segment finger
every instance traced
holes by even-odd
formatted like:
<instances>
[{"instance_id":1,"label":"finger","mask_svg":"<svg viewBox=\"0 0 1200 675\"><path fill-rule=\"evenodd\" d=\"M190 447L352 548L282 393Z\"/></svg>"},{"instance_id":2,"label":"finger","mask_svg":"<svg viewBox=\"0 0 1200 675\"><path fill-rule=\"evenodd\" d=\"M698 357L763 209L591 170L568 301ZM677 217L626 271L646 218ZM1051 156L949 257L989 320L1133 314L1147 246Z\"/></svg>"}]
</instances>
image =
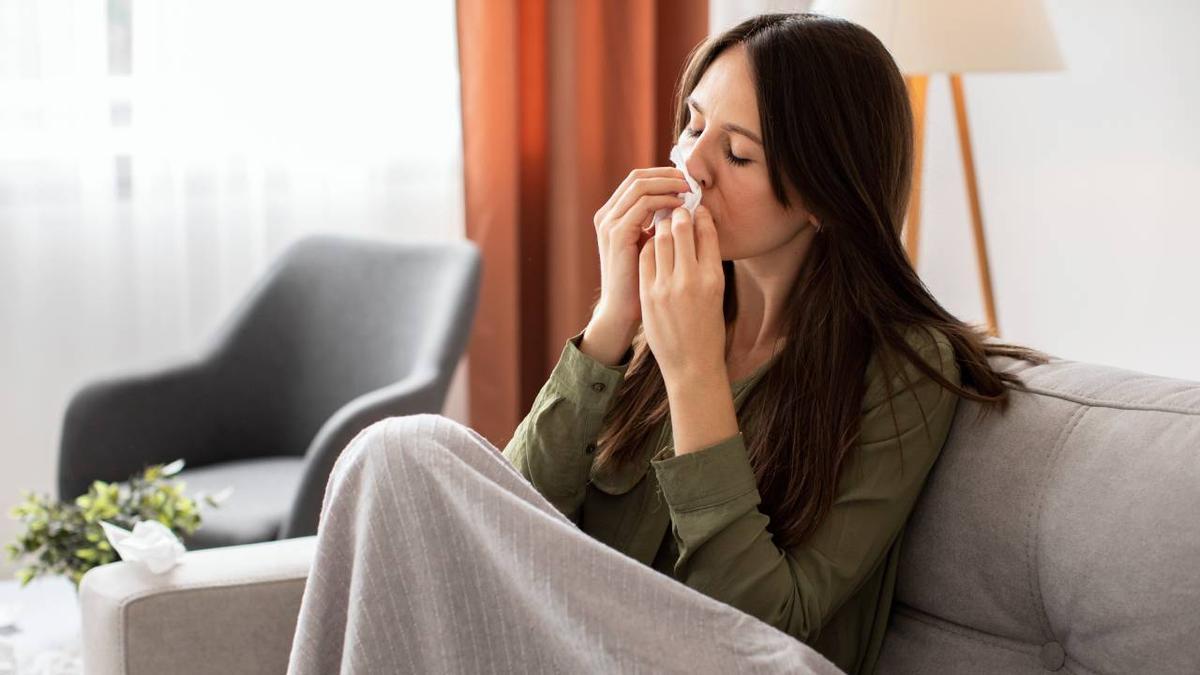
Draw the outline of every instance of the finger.
<instances>
[{"instance_id":1,"label":"finger","mask_svg":"<svg viewBox=\"0 0 1200 675\"><path fill-rule=\"evenodd\" d=\"M671 228L675 245L674 252L675 269L681 274L691 275L697 266L696 247L693 223L691 214L683 207L672 210Z\"/></svg>"},{"instance_id":2,"label":"finger","mask_svg":"<svg viewBox=\"0 0 1200 675\"><path fill-rule=\"evenodd\" d=\"M669 278L673 274L674 264L674 247L671 229L671 219L663 219L658 222L654 238L654 246L656 259L655 264L656 272L660 276Z\"/></svg>"},{"instance_id":3,"label":"finger","mask_svg":"<svg viewBox=\"0 0 1200 675\"><path fill-rule=\"evenodd\" d=\"M656 167L634 170L629 173L601 208L600 211L606 213L613 207L628 190L634 181L640 178L676 178L683 181L683 174L677 167Z\"/></svg>"},{"instance_id":4,"label":"finger","mask_svg":"<svg viewBox=\"0 0 1200 675\"><path fill-rule=\"evenodd\" d=\"M656 274L654 249L652 245L648 245L643 247L639 255L639 293L643 310L647 307L648 301L648 290L654 281Z\"/></svg>"},{"instance_id":5,"label":"finger","mask_svg":"<svg viewBox=\"0 0 1200 675\"><path fill-rule=\"evenodd\" d=\"M709 210L704 205L698 205L695 214L695 223L697 247L697 260L700 265L705 267L720 266L721 260L719 245L719 238L716 232L715 223Z\"/></svg>"},{"instance_id":6,"label":"finger","mask_svg":"<svg viewBox=\"0 0 1200 675\"><path fill-rule=\"evenodd\" d=\"M652 239L653 231L645 228L639 229L639 236L637 246L639 253L644 249L646 243L650 242Z\"/></svg>"},{"instance_id":7,"label":"finger","mask_svg":"<svg viewBox=\"0 0 1200 675\"><path fill-rule=\"evenodd\" d=\"M640 178L619 197L610 215L620 218L637 206L638 202L647 196L662 196L677 199L676 195L681 192L691 191L685 179L679 178L660 178Z\"/></svg>"},{"instance_id":8,"label":"finger","mask_svg":"<svg viewBox=\"0 0 1200 675\"><path fill-rule=\"evenodd\" d=\"M629 187L633 182L639 178L652 177L682 177L682 172L673 167L655 167L635 169L628 174L614 191L601 210L607 209L616 203L619 198Z\"/></svg>"},{"instance_id":9,"label":"finger","mask_svg":"<svg viewBox=\"0 0 1200 675\"><path fill-rule=\"evenodd\" d=\"M636 227L644 229L651 223L655 213L661 209L671 209L681 205L683 200L672 195L645 195L627 212L620 219L614 229L627 227L631 228Z\"/></svg>"}]
</instances>

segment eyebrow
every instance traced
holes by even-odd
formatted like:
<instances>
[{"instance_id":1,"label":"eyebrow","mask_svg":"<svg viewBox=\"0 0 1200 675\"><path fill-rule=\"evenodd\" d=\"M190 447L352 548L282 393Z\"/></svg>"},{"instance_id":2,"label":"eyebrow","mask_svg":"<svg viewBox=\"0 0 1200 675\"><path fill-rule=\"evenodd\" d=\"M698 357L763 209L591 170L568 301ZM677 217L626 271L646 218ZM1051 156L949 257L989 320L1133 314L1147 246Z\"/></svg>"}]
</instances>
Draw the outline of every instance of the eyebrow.
<instances>
[{"instance_id":1,"label":"eyebrow","mask_svg":"<svg viewBox=\"0 0 1200 675\"><path fill-rule=\"evenodd\" d=\"M744 127L731 123L725 123L720 127L727 131L740 134L752 140L760 145L763 145L761 138ZM699 106L693 98L689 96L685 101L703 115L707 113Z\"/></svg>"}]
</instances>

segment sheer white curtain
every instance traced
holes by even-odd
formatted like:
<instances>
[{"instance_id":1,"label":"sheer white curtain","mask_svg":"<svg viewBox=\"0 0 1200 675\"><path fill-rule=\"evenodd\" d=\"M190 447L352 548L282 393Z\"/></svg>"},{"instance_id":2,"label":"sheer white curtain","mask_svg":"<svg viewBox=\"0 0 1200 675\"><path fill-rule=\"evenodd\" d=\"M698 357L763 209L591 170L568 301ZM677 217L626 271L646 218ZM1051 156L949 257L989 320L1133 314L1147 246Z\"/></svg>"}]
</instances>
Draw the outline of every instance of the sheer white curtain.
<instances>
[{"instance_id":1,"label":"sheer white curtain","mask_svg":"<svg viewBox=\"0 0 1200 675\"><path fill-rule=\"evenodd\" d=\"M94 377L186 354L208 335L283 245L309 232L328 231L406 239L462 239L461 147L454 3L323 2L246 0L0 0L0 467L0 508L6 510L24 488L51 491L61 412L74 388ZM0 541L12 538L12 523L0 520Z\"/></svg>"}]
</instances>

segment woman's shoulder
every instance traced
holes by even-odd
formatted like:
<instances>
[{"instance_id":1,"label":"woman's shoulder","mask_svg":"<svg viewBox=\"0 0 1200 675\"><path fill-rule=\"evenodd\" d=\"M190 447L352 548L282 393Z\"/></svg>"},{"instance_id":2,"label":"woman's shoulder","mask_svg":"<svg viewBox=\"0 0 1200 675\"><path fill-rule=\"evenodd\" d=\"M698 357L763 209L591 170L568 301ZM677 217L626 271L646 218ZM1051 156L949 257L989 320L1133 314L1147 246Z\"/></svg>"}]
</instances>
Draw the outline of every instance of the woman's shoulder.
<instances>
[{"instance_id":1,"label":"woman's shoulder","mask_svg":"<svg viewBox=\"0 0 1200 675\"><path fill-rule=\"evenodd\" d=\"M899 332L907 344L920 358L934 367L948 360L953 360L954 354L953 344L946 332L932 325L918 324L910 324L900 328ZM882 350L876 349L871 359L878 361ZM898 353L899 350L891 350Z\"/></svg>"},{"instance_id":2,"label":"woman's shoulder","mask_svg":"<svg viewBox=\"0 0 1200 675\"><path fill-rule=\"evenodd\" d=\"M922 381L934 379L912 361L911 357L894 348L890 349L876 348L868 361L866 372L867 389L863 404L864 410L874 407L889 397L888 383L893 396L902 390L917 387ZM960 373L953 344L945 332L931 325L914 324L902 327L900 332L908 346L926 366L956 384L960 382Z\"/></svg>"},{"instance_id":3,"label":"woman's shoulder","mask_svg":"<svg viewBox=\"0 0 1200 675\"><path fill-rule=\"evenodd\" d=\"M928 325L913 325L905 327L902 331L907 343L922 356L927 356L931 360L940 360L948 354L953 356L953 345L948 335L942 330L936 327Z\"/></svg>"}]
</instances>

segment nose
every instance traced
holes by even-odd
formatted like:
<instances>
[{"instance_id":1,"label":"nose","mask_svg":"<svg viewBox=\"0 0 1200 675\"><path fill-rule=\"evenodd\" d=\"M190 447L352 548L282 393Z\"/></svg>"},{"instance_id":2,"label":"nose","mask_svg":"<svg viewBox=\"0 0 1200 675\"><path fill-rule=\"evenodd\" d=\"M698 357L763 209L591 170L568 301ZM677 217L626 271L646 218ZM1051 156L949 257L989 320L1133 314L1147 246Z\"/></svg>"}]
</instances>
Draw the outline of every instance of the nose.
<instances>
[{"instance_id":1,"label":"nose","mask_svg":"<svg viewBox=\"0 0 1200 675\"><path fill-rule=\"evenodd\" d=\"M684 164L688 173L700 186L702 190L706 190L710 187L711 181L711 175L707 163L704 159L704 152L699 143L691 147L690 153L685 157Z\"/></svg>"}]
</instances>

